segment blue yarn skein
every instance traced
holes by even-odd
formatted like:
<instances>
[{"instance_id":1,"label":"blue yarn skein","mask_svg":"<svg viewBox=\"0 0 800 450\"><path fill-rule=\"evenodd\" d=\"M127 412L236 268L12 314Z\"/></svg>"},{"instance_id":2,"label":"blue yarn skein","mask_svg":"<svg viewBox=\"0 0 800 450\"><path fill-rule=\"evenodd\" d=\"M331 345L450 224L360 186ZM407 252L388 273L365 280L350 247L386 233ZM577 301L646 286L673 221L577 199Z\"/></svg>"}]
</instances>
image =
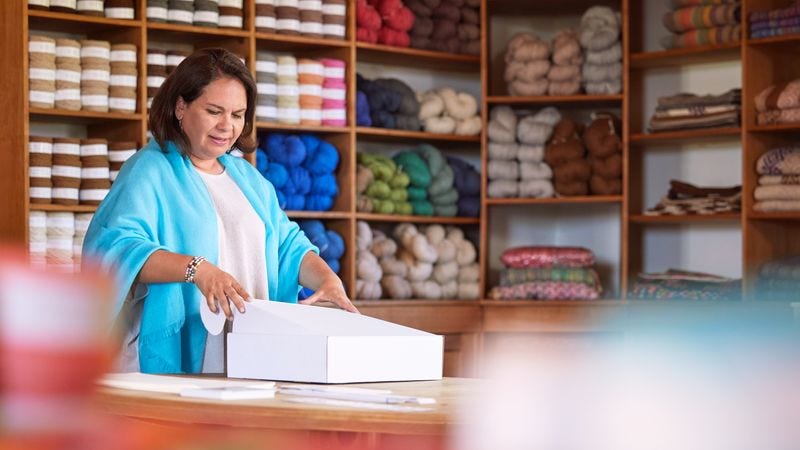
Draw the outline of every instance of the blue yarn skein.
<instances>
[{"instance_id":1,"label":"blue yarn skein","mask_svg":"<svg viewBox=\"0 0 800 450\"><path fill-rule=\"evenodd\" d=\"M336 196L338 193L338 184L335 176L331 174L326 175L319 175L312 179L310 193L317 195L330 196Z\"/></svg>"},{"instance_id":2,"label":"blue yarn skein","mask_svg":"<svg viewBox=\"0 0 800 450\"><path fill-rule=\"evenodd\" d=\"M305 196L296 194L287 194L286 197L287 201L286 202L286 210L294 211L305 210Z\"/></svg>"},{"instance_id":3,"label":"blue yarn skein","mask_svg":"<svg viewBox=\"0 0 800 450\"><path fill-rule=\"evenodd\" d=\"M304 287L299 291L298 296L298 300L304 300L313 295L314 291L308 288Z\"/></svg>"},{"instance_id":4,"label":"blue yarn skein","mask_svg":"<svg viewBox=\"0 0 800 450\"><path fill-rule=\"evenodd\" d=\"M289 175L292 181L292 183L295 189L295 193L301 195L305 196L311 191L312 181L311 176L305 168L301 167L292 167L289 171Z\"/></svg>"},{"instance_id":5,"label":"blue yarn skein","mask_svg":"<svg viewBox=\"0 0 800 450\"><path fill-rule=\"evenodd\" d=\"M313 175L320 175L333 173L337 168L339 161L338 149L330 143L326 141L319 141L318 146L313 154L308 154L304 165Z\"/></svg>"},{"instance_id":6,"label":"blue yarn skein","mask_svg":"<svg viewBox=\"0 0 800 450\"><path fill-rule=\"evenodd\" d=\"M357 111L356 121L358 126L364 126L368 127L372 126L372 121L370 116L370 112L369 103L366 95L363 91L359 90L357 93L356 105Z\"/></svg>"},{"instance_id":7,"label":"blue yarn skein","mask_svg":"<svg viewBox=\"0 0 800 450\"><path fill-rule=\"evenodd\" d=\"M329 260L331 261L326 261L329 266L333 271L334 273L339 274L340 270L340 264L339 260Z\"/></svg>"},{"instance_id":8,"label":"blue yarn skein","mask_svg":"<svg viewBox=\"0 0 800 450\"><path fill-rule=\"evenodd\" d=\"M326 211L331 210L334 204L335 197L331 196L311 194L306 197L306 205L305 203L306 210L315 211Z\"/></svg>"},{"instance_id":9,"label":"blue yarn skein","mask_svg":"<svg viewBox=\"0 0 800 450\"><path fill-rule=\"evenodd\" d=\"M322 140L318 137L314 135L308 133L299 135L299 139L303 142L306 150L306 158L311 158L316 152Z\"/></svg>"},{"instance_id":10,"label":"blue yarn skein","mask_svg":"<svg viewBox=\"0 0 800 450\"><path fill-rule=\"evenodd\" d=\"M256 169L264 176L268 165L268 158L266 152L261 148L256 149Z\"/></svg>"},{"instance_id":11,"label":"blue yarn skein","mask_svg":"<svg viewBox=\"0 0 800 450\"><path fill-rule=\"evenodd\" d=\"M320 254L330 265L330 261L337 261L344 255L345 249L345 244L342 236L334 230L327 230L326 232L329 244L325 252Z\"/></svg>"},{"instance_id":12,"label":"blue yarn skein","mask_svg":"<svg viewBox=\"0 0 800 450\"><path fill-rule=\"evenodd\" d=\"M286 185L289 178L289 174L286 169L282 164L275 162L270 162L266 170L263 174L273 185L277 189L283 189Z\"/></svg>"},{"instance_id":13,"label":"blue yarn skein","mask_svg":"<svg viewBox=\"0 0 800 450\"><path fill-rule=\"evenodd\" d=\"M276 195L278 202L279 207L283 210L286 210L287 202L286 196L282 191L278 190L276 190Z\"/></svg>"},{"instance_id":14,"label":"blue yarn skein","mask_svg":"<svg viewBox=\"0 0 800 450\"><path fill-rule=\"evenodd\" d=\"M328 249L329 241L324 224L318 220L304 220L298 222L298 224L312 244L319 248L320 255Z\"/></svg>"},{"instance_id":15,"label":"blue yarn skein","mask_svg":"<svg viewBox=\"0 0 800 450\"><path fill-rule=\"evenodd\" d=\"M268 153L269 159L283 164L288 167L293 167L298 166L302 163L306 156L306 150L304 145L298 136L291 135L285 137L282 142L278 139L272 139L274 135L268 137Z\"/></svg>"}]
</instances>

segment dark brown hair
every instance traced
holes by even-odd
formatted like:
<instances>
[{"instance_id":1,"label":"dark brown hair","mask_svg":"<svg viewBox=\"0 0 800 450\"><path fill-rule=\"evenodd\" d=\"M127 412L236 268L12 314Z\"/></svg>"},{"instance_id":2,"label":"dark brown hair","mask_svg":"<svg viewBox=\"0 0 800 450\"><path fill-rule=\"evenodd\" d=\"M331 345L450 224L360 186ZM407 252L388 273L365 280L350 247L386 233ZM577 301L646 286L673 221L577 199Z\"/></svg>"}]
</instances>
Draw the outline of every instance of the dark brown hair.
<instances>
[{"instance_id":1,"label":"dark brown hair","mask_svg":"<svg viewBox=\"0 0 800 450\"><path fill-rule=\"evenodd\" d=\"M222 77L231 77L240 80L244 86L247 98L247 104L242 131L234 146L246 154L255 151L256 143L252 135L256 103L256 84L249 70L236 55L222 48L207 48L196 51L181 62L166 79L153 99L149 117L149 129L163 150L167 141L172 141L186 154L190 148L190 144L175 115L175 110L178 99L181 98L188 104L200 97L208 84Z\"/></svg>"}]
</instances>

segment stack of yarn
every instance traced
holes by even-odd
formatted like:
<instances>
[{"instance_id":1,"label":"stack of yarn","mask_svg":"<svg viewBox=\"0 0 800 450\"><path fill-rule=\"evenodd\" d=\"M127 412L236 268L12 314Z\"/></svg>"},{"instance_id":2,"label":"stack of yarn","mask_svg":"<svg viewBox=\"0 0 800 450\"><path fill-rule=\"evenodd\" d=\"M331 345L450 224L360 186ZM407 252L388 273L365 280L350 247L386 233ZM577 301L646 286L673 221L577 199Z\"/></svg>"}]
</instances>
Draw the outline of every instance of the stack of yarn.
<instances>
[{"instance_id":1,"label":"stack of yarn","mask_svg":"<svg viewBox=\"0 0 800 450\"><path fill-rule=\"evenodd\" d=\"M408 190L408 199L411 203L415 215L455 216L458 211L458 193L454 186L454 172L440 151L430 144L421 144L415 148L397 154L393 159L408 175L411 181Z\"/></svg>"},{"instance_id":2,"label":"stack of yarn","mask_svg":"<svg viewBox=\"0 0 800 450\"><path fill-rule=\"evenodd\" d=\"M196 26L211 27L218 27L220 14L218 0L195 0L194 4L193 23Z\"/></svg>"},{"instance_id":3,"label":"stack of yarn","mask_svg":"<svg viewBox=\"0 0 800 450\"><path fill-rule=\"evenodd\" d=\"M167 22L169 15L169 0L146 0L146 18L148 22L158 22L162 23Z\"/></svg>"},{"instance_id":4,"label":"stack of yarn","mask_svg":"<svg viewBox=\"0 0 800 450\"><path fill-rule=\"evenodd\" d=\"M339 160L338 150L330 143L310 134L290 135L279 133L273 133L260 137L256 158L256 167L263 176L273 184L281 208L285 210L305 210L326 211L332 208L338 193L338 186L335 173Z\"/></svg>"},{"instance_id":5,"label":"stack of yarn","mask_svg":"<svg viewBox=\"0 0 800 450\"><path fill-rule=\"evenodd\" d=\"M671 0L673 10L665 13L662 21L665 27L673 34L662 39L662 46L667 49L678 48L685 48L739 42L741 35L741 0L721 0L717 1L703 0Z\"/></svg>"},{"instance_id":6,"label":"stack of yarn","mask_svg":"<svg viewBox=\"0 0 800 450\"><path fill-rule=\"evenodd\" d=\"M579 39L585 55L582 74L584 89L587 94L619 94L622 89L622 54L620 42L621 24L620 14L605 6L593 6L586 11L581 18Z\"/></svg>"},{"instance_id":7,"label":"stack of yarn","mask_svg":"<svg viewBox=\"0 0 800 450\"><path fill-rule=\"evenodd\" d=\"M341 259L344 255L345 251L345 243L343 237L335 231L326 227L320 220L302 220L297 222L300 227L311 242L314 245L319 249L319 255L328 265L332 269L334 273L339 274L341 269ZM298 294L298 299L305 299L314 293L308 288L303 287Z\"/></svg>"},{"instance_id":8,"label":"stack of yarn","mask_svg":"<svg viewBox=\"0 0 800 450\"><path fill-rule=\"evenodd\" d=\"M192 52L191 50L185 50L171 49L165 51L166 57L166 64L165 68L168 75L173 72L182 61L188 57Z\"/></svg>"},{"instance_id":9,"label":"stack of yarn","mask_svg":"<svg viewBox=\"0 0 800 450\"><path fill-rule=\"evenodd\" d=\"M80 53L81 69L81 99L82 109L100 112L107 112L109 107L110 57L111 44L107 41L82 40Z\"/></svg>"},{"instance_id":10,"label":"stack of yarn","mask_svg":"<svg viewBox=\"0 0 800 450\"><path fill-rule=\"evenodd\" d=\"M741 101L741 89L735 88L719 95L709 95L699 96L694 94L684 93L659 98L656 110L650 120L648 128L650 132L657 132L704 128L712 128L728 126L738 126L740 121Z\"/></svg>"},{"instance_id":11,"label":"stack of yarn","mask_svg":"<svg viewBox=\"0 0 800 450\"><path fill-rule=\"evenodd\" d=\"M81 43L75 40L64 38L55 39L55 107L60 109L71 110L80 110L82 106L81 101L81 66L80 55ZM134 70L133 74L134 90L134 99L135 95L136 72ZM31 65L31 83L33 83L35 71ZM36 83L41 83L42 77L37 72ZM31 55L31 64L35 61Z\"/></svg>"},{"instance_id":12,"label":"stack of yarn","mask_svg":"<svg viewBox=\"0 0 800 450\"><path fill-rule=\"evenodd\" d=\"M278 117L277 108L277 59L276 55L270 52L258 51L256 57L256 80L257 84L256 117L256 121L263 121L272 122L277 121Z\"/></svg>"},{"instance_id":13,"label":"stack of yarn","mask_svg":"<svg viewBox=\"0 0 800 450\"><path fill-rule=\"evenodd\" d=\"M433 133L464 135L475 135L480 134L482 127L482 121L478 109L478 104L476 98L467 92L458 92L451 88L446 87L415 94L419 103L419 112L418 116L424 130Z\"/></svg>"},{"instance_id":14,"label":"stack of yarn","mask_svg":"<svg viewBox=\"0 0 800 450\"><path fill-rule=\"evenodd\" d=\"M405 7L402 0L357 0L357 39L362 42L377 43L400 47L408 47L410 43L409 32L414 24L414 16L410 9Z\"/></svg>"},{"instance_id":15,"label":"stack of yarn","mask_svg":"<svg viewBox=\"0 0 800 450\"><path fill-rule=\"evenodd\" d=\"M55 138L31 136L28 143L29 158L30 202L38 204L48 204L75 205L79 204L97 205L104 199L122 164L136 152L137 144L133 142L108 142L104 139L89 139Z\"/></svg>"},{"instance_id":16,"label":"stack of yarn","mask_svg":"<svg viewBox=\"0 0 800 450\"><path fill-rule=\"evenodd\" d=\"M752 11L749 18L750 22L749 30L750 32L750 37L754 39L800 33L800 3L796 2L785 8L774 9L767 11Z\"/></svg>"},{"instance_id":17,"label":"stack of yarn","mask_svg":"<svg viewBox=\"0 0 800 450\"><path fill-rule=\"evenodd\" d=\"M80 271L82 248L84 238L92 217L92 213L85 213L30 211L29 216L29 259L32 267L39 269L45 269L61 273L76 273Z\"/></svg>"},{"instance_id":18,"label":"stack of yarn","mask_svg":"<svg viewBox=\"0 0 800 450\"><path fill-rule=\"evenodd\" d=\"M477 262L477 252L473 243L465 237L463 231L454 227L445 228L440 225L431 225L422 229L408 223L398 224L392 233L393 239L379 230L371 229L366 222L359 221L357 227L358 298L376 299L381 297L395 299L419 298L424 299L475 299L479 297L479 268Z\"/></svg>"},{"instance_id":19,"label":"stack of yarn","mask_svg":"<svg viewBox=\"0 0 800 450\"><path fill-rule=\"evenodd\" d=\"M148 110L151 106L152 100L156 93L167 77L182 61L193 52L185 49L173 49L167 50L158 48L148 47L147 52L147 104Z\"/></svg>"},{"instance_id":20,"label":"stack of yarn","mask_svg":"<svg viewBox=\"0 0 800 450\"><path fill-rule=\"evenodd\" d=\"M754 194L755 202L753 206L753 210L764 212L800 211L800 145L773 148L759 157L756 168L759 178Z\"/></svg>"},{"instance_id":21,"label":"stack of yarn","mask_svg":"<svg viewBox=\"0 0 800 450\"><path fill-rule=\"evenodd\" d=\"M457 216L464 217L478 217L480 214L480 194L481 180L480 173L469 163L459 158L448 156L447 161L451 168L454 174L454 179L453 186L456 190L458 195Z\"/></svg>"},{"instance_id":22,"label":"stack of yarn","mask_svg":"<svg viewBox=\"0 0 800 450\"><path fill-rule=\"evenodd\" d=\"M243 15L243 0L147 0L146 16L148 21L157 22L165 22L182 25L192 25L204 27L242 29L244 24Z\"/></svg>"},{"instance_id":23,"label":"stack of yarn","mask_svg":"<svg viewBox=\"0 0 800 450\"><path fill-rule=\"evenodd\" d=\"M668 194L660 200L656 206L645 211L644 215L708 215L734 212L741 210L741 186L723 187L700 187L687 183L671 179Z\"/></svg>"},{"instance_id":24,"label":"stack of yarn","mask_svg":"<svg viewBox=\"0 0 800 450\"><path fill-rule=\"evenodd\" d=\"M54 39L46 36L31 34L29 37L28 47L29 61L29 106L35 108L53 108L55 103L56 85L56 44ZM69 81L67 78L61 81Z\"/></svg>"},{"instance_id":25,"label":"stack of yarn","mask_svg":"<svg viewBox=\"0 0 800 450\"><path fill-rule=\"evenodd\" d=\"M547 76L551 67L550 58L551 51L550 44L537 36L529 33L518 33L507 43L505 58L506 65L504 75L504 79L507 85L508 93L514 96L529 96L544 95L548 92L549 83Z\"/></svg>"},{"instance_id":26,"label":"stack of yarn","mask_svg":"<svg viewBox=\"0 0 800 450\"><path fill-rule=\"evenodd\" d=\"M321 125L322 121L323 95L324 69L322 62L308 58L300 58L298 62L299 103L300 109L300 125Z\"/></svg>"},{"instance_id":27,"label":"stack of yarn","mask_svg":"<svg viewBox=\"0 0 800 450\"><path fill-rule=\"evenodd\" d=\"M405 0L405 4L414 14L414 25L411 31L411 47L452 53L469 54L476 55L480 54L480 0Z\"/></svg>"},{"instance_id":28,"label":"stack of yarn","mask_svg":"<svg viewBox=\"0 0 800 450\"><path fill-rule=\"evenodd\" d=\"M796 123L800 122L800 79L795 79L787 83L780 83L771 85L759 93L755 98L755 106L758 114L757 119L757 124L769 124Z\"/></svg>"},{"instance_id":29,"label":"stack of yarn","mask_svg":"<svg viewBox=\"0 0 800 450\"><path fill-rule=\"evenodd\" d=\"M28 9L70 13L78 13L84 15L117 19L134 19L135 13L135 0L28 0ZM167 0L161 0L166 8Z\"/></svg>"},{"instance_id":30,"label":"stack of yarn","mask_svg":"<svg viewBox=\"0 0 800 450\"><path fill-rule=\"evenodd\" d=\"M593 120L583 133L583 141L588 153L588 159L591 169L591 177L589 187L591 194L598 195L618 195L622 193L622 139L620 135L621 123L619 119L611 113L604 112L593 114Z\"/></svg>"},{"instance_id":31,"label":"stack of yarn","mask_svg":"<svg viewBox=\"0 0 800 450\"><path fill-rule=\"evenodd\" d=\"M553 185L556 193L560 196L574 196L587 195L589 190L589 180L591 176L591 168L585 157L585 148L581 138L582 126L571 119L565 117L560 120L553 129L552 134L545 151L544 161L549 165L553 173Z\"/></svg>"},{"instance_id":32,"label":"stack of yarn","mask_svg":"<svg viewBox=\"0 0 800 450\"><path fill-rule=\"evenodd\" d=\"M759 266L755 292L758 300L765 301L789 301L796 300L798 286L800 286L800 256L795 255L777 260L767 262Z\"/></svg>"},{"instance_id":33,"label":"stack of yarn","mask_svg":"<svg viewBox=\"0 0 800 450\"><path fill-rule=\"evenodd\" d=\"M420 123L419 116L420 106L415 93L408 85L397 79L387 79L367 80L359 74L357 78L357 89L363 92L367 102L358 102L357 117L369 116L372 127L420 131ZM359 124L364 124L363 119Z\"/></svg>"},{"instance_id":34,"label":"stack of yarn","mask_svg":"<svg viewBox=\"0 0 800 450\"><path fill-rule=\"evenodd\" d=\"M328 58L323 58L321 62L323 66L322 113L321 121L322 125L331 126L345 126L347 118L346 105L347 85L345 81L346 71L346 64L343 60Z\"/></svg>"},{"instance_id":35,"label":"stack of yarn","mask_svg":"<svg viewBox=\"0 0 800 450\"><path fill-rule=\"evenodd\" d=\"M297 61L293 55L284 54L277 56L277 122L285 124L296 125L300 123L301 113L300 115L298 70Z\"/></svg>"},{"instance_id":36,"label":"stack of yarn","mask_svg":"<svg viewBox=\"0 0 800 450\"><path fill-rule=\"evenodd\" d=\"M492 109L488 126L488 161L487 174L489 182L486 194L490 197L553 197L554 190L551 182L552 171L549 165L544 162L545 145L561 116L557 110L551 107L545 108L535 114L527 116L518 121L515 111L507 106L499 106Z\"/></svg>"},{"instance_id":37,"label":"stack of yarn","mask_svg":"<svg viewBox=\"0 0 800 450\"><path fill-rule=\"evenodd\" d=\"M322 13L322 25L323 38L344 39L346 32L346 18L347 0L323 0L321 9Z\"/></svg>"},{"instance_id":38,"label":"stack of yarn","mask_svg":"<svg viewBox=\"0 0 800 450\"><path fill-rule=\"evenodd\" d=\"M710 301L723 300L741 300L741 280L704 273L673 269L669 269L664 273L640 273L628 294L628 299L645 300L706 300Z\"/></svg>"},{"instance_id":39,"label":"stack of yarn","mask_svg":"<svg viewBox=\"0 0 800 450\"><path fill-rule=\"evenodd\" d=\"M560 31L554 36L552 44L552 64L547 74L548 82L548 95L571 95L579 93L581 89L581 66L583 62L583 55L577 31L573 29L565 29Z\"/></svg>"},{"instance_id":40,"label":"stack of yarn","mask_svg":"<svg viewBox=\"0 0 800 450\"><path fill-rule=\"evenodd\" d=\"M603 290L594 267L594 256L591 250L580 247L561 247L535 246L513 248L504 251L500 258L505 267L500 272L500 285L491 289L488 297L498 300L513 300L517 299L538 300L596 300Z\"/></svg>"},{"instance_id":41,"label":"stack of yarn","mask_svg":"<svg viewBox=\"0 0 800 450\"><path fill-rule=\"evenodd\" d=\"M407 188L410 182L409 176L391 159L386 156L359 152L357 158L358 163L357 178L357 209L362 212L373 212L383 214L398 214L405 215L412 214L413 209L408 200L408 193Z\"/></svg>"},{"instance_id":42,"label":"stack of yarn","mask_svg":"<svg viewBox=\"0 0 800 450\"><path fill-rule=\"evenodd\" d=\"M137 46L130 44L113 44L110 49L110 56L109 107L109 111L114 112L132 113L136 111L137 81Z\"/></svg>"}]
</instances>

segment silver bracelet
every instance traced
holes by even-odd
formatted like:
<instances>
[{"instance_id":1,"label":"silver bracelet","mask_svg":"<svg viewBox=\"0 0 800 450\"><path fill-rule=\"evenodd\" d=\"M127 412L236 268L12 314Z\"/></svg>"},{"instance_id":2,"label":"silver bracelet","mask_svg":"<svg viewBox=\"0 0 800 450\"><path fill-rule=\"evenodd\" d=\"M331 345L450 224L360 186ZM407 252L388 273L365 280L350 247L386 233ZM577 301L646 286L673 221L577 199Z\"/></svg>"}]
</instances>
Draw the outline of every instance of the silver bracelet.
<instances>
[{"instance_id":1,"label":"silver bracelet","mask_svg":"<svg viewBox=\"0 0 800 450\"><path fill-rule=\"evenodd\" d=\"M186 268L184 281L188 283L194 283L194 279L196 274L197 268L201 262L206 261L206 258L202 256L194 256Z\"/></svg>"}]
</instances>

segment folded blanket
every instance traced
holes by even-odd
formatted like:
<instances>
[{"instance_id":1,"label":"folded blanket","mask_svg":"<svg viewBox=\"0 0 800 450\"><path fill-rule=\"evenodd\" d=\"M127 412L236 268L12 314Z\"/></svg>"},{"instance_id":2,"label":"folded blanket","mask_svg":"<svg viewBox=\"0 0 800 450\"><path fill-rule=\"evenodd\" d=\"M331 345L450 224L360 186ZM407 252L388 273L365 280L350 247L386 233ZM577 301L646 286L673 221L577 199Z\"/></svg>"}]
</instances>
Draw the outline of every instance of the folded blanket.
<instances>
[{"instance_id":1,"label":"folded blanket","mask_svg":"<svg viewBox=\"0 0 800 450\"><path fill-rule=\"evenodd\" d=\"M771 200L767 201L762 201L754 203L753 209L758 212L787 212L800 211L800 200Z\"/></svg>"},{"instance_id":2,"label":"folded blanket","mask_svg":"<svg viewBox=\"0 0 800 450\"><path fill-rule=\"evenodd\" d=\"M797 123L800 122L800 108L792 108L788 109L783 109L767 110L762 112L758 112L757 117L757 123L762 125L775 124Z\"/></svg>"},{"instance_id":3,"label":"folded blanket","mask_svg":"<svg viewBox=\"0 0 800 450\"><path fill-rule=\"evenodd\" d=\"M779 184L777 185L757 186L754 191L754 199L758 201L777 200L796 200L800 201L800 185L785 185Z\"/></svg>"},{"instance_id":4,"label":"folded blanket","mask_svg":"<svg viewBox=\"0 0 800 450\"><path fill-rule=\"evenodd\" d=\"M662 46L667 49L680 48L686 48L710 45L716 45L739 42L741 37L741 24L691 30L681 34L666 36L661 41Z\"/></svg>"},{"instance_id":5,"label":"folded blanket","mask_svg":"<svg viewBox=\"0 0 800 450\"><path fill-rule=\"evenodd\" d=\"M741 280L722 277L696 272L683 271L672 269L663 273L639 274L633 287L628 294L628 298L635 299L672 299L695 300L738 300L741 296Z\"/></svg>"},{"instance_id":6,"label":"folded blanket","mask_svg":"<svg viewBox=\"0 0 800 450\"><path fill-rule=\"evenodd\" d=\"M548 268L538 269L530 268L528 269L504 269L500 271L500 286L509 286L524 283L544 281L581 283L591 286L599 291L600 287L598 275L593 268Z\"/></svg>"},{"instance_id":7,"label":"folded blanket","mask_svg":"<svg viewBox=\"0 0 800 450\"><path fill-rule=\"evenodd\" d=\"M795 3L794 5L784 8L765 11L754 11L749 14L750 21L756 21L776 19L791 17L798 15L800 15L800 3Z\"/></svg>"},{"instance_id":8,"label":"folded blanket","mask_svg":"<svg viewBox=\"0 0 800 450\"><path fill-rule=\"evenodd\" d=\"M759 177L758 182L759 185L776 185L780 184L787 185L800 185L800 175L764 175Z\"/></svg>"},{"instance_id":9,"label":"folded blanket","mask_svg":"<svg viewBox=\"0 0 800 450\"><path fill-rule=\"evenodd\" d=\"M496 300L512 300L516 299L525 300L593 300L599 298L599 292L587 285L582 283L564 282L532 282L506 286L493 287L489 293L489 297Z\"/></svg>"},{"instance_id":10,"label":"folded blanket","mask_svg":"<svg viewBox=\"0 0 800 450\"><path fill-rule=\"evenodd\" d=\"M679 118L659 118L655 117L651 118L648 128L650 132L654 132L703 128L713 128L725 126L739 126L739 111L731 111L694 117Z\"/></svg>"},{"instance_id":11,"label":"folded blanket","mask_svg":"<svg viewBox=\"0 0 800 450\"><path fill-rule=\"evenodd\" d=\"M733 25L740 23L740 4L737 3L733 4L695 6L683 8L665 13L661 21L667 29L675 33L680 33L694 29L705 28L710 28L718 26Z\"/></svg>"},{"instance_id":12,"label":"folded blanket","mask_svg":"<svg viewBox=\"0 0 800 450\"><path fill-rule=\"evenodd\" d=\"M773 28L758 30L751 32L750 36L754 39L767 38L767 37L787 35L795 34L800 33L800 26L782 26Z\"/></svg>"},{"instance_id":13,"label":"folded blanket","mask_svg":"<svg viewBox=\"0 0 800 450\"><path fill-rule=\"evenodd\" d=\"M707 115L724 112L737 111L741 108L737 105L730 104L730 105L698 106L692 106L671 108L657 109L653 116L657 118L668 118L695 117Z\"/></svg>"},{"instance_id":14,"label":"folded blanket","mask_svg":"<svg viewBox=\"0 0 800 450\"><path fill-rule=\"evenodd\" d=\"M733 88L721 94L715 95L710 94L706 95L698 95L690 93L680 93L673 95L660 97L657 102L657 106L656 110L663 110L673 108L686 108L706 106L733 105L739 105L741 101L741 88Z\"/></svg>"},{"instance_id":15,"label":"folded blanket","mask_svg":"<svg viewBox=\"0 0 800 450\"><path fill-rule=\"evenodd\" d=\"M756 168L759 175L789 175L800 174L800 146L775 147L759 157Z\"/></svg>"},{"instance_id":16,"label":"folded blanket","mask_svg":"<svg viewBox=\"0 0 800 450\"><path fill-rule=\"evenodd\" d=\"M754 101L757 111L780 110L800 107L800 78L786 82L773 84L763 90L756 95Z\"/></svg>"},{"instance_id":17,"label":"folded blanket","mask_svg":"<svg viewBox=\"0 0 800 450\"><path fill-rule=\"evenodd\" d=\"M750 26L751 34L755 31L767 30L776 28L785 27L791 27L800 25L800 12L798 15L787 18L777 19L771 20L751 21Z\"/></svg>"},{"instance_id":18,"label":"folded blanket","mask_svg":"<svg viewBox=\"0 0 800 450\"><path fill-rule=\"evenodd\" d=\"M534 246L533 246L528 247L519 247L508 249L502 253L500 258L503 264L509 268L537 268L568 267L572 268L589 267L593 265L594 261L594 256L590 249L579 247Z\"/></svg>"},{"instance_id":19,"label":"folded blanket","mask_svg":"<svg viewBox=\"0 0 800 450\"><path fill-rule=\"evenodd\" d=\"M728 197L723 197L711 196L702 198L680 199L672 199L668 197L662 198L656 206L645 211L644 214L653 216L662 215L690 215L695 214L708 215L726 212L730 212L739 211L741 207L741 194L739 193Z\"/></svg>"}]
</instances>

